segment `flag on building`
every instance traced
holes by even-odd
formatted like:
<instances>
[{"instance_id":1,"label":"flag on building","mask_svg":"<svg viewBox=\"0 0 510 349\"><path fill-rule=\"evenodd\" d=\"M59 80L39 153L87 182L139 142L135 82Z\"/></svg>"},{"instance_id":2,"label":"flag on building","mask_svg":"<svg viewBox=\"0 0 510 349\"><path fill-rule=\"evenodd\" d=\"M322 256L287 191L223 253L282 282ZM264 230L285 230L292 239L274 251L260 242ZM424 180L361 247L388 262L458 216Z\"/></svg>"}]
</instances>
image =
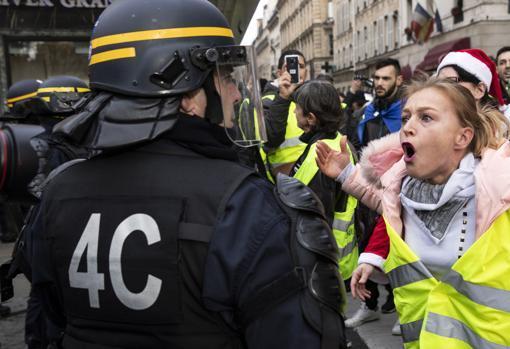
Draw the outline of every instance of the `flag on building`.
<instances>
[{"instance_id":1,"label":"flag on building","mask_svg":"<svg viewBox=\"0 0 510 349\"><path fill-rule=\"evenodd\" d=\"M429 38L433 30L434 24L434 19L432 15L418 2L413 13L413 18L411 24L411 32L412 30L414 40L420 44L426 42Z\"/></svg>"},{"instance_id":2,"label":"flag on building","mask_svg":"<svg viewBox=\"0 0 510 349\"><path fill-rule=\"evenodd\" d=\"M443 28L442 21L438 10L436 7L434 18L435 23L437 32L443 33Z\"/></svg>"}]
</instances>

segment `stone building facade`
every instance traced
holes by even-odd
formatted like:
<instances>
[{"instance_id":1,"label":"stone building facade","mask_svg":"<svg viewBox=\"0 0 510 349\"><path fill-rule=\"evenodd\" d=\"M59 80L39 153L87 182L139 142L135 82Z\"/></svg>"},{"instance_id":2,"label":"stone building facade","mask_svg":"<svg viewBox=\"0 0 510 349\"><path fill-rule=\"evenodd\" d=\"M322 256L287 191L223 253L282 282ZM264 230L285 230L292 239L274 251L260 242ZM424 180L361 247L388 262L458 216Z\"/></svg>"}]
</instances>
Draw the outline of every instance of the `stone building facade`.
<instances>
[{"instance_id":1,"label":"stone building facade","mask_svg":"<svg viewBox=\"0 0 510 349\"><path fill-rule=\"evenodd\" d=\"M334 0L334 59L335 69L334 76L336 86L343 90L348 88L355 72L369 77L374 71L374 64L379 58L388 57L399 59L405 77L409 78L418 70L430 73L434 72L442 57L450 51L467 48L480 48L493 56L501 46L509 45L508 32L510 25L510 2L506 0L447 0L443 1L419 0ZM414 42L408 34L414 10L418 2L433 15L437 8L443 28L443 32L437 32L436 25L428 41L421 44Z\"/></svg>"},{"instance_id":2,"label":"stone building facade","mask_svg":"<svg viewBox=\"0 0 510 349\"><path fill-rule=\"evenodd\" d=\"M268 0L263 11L263 17L258 20L258 34L256 39L253 44L256 50L258 74L260 78L268 80L268 81L274 79L277 68L277 61L281 53L280 37L279 14L276 10L276 5L279 0Z\"/></svg>"},{"instance_id":3,"label":"stone building facade","mask_svg":"<svg viewBox=\"0 0 510 349\"><path fill-rule=\"evenodd\" d=\"M378 58L397 54L401 44L400 23L401 16L399 11L400 7L399 0L335 0L335 20L334 31L335 68L334 76L336 85L344 90L349 86L355 72L368 77L370 73L370 67Z\"/></svg>"},{"instance_id":4,"label":"stone building facade","mask_svg":"<svg viewBox=\"0 0 510 349\"><path fill-rule=\"evenodd\" d=\"M506 0L464 0L436 1L437 6L443 27L443 34L435 30L429 41L422 45L418 45L407 38L404 31L411 21L415 1L401 1L400 11L403 15L402 28L403 35L401 48L396 56L403 66L410 66L414 71L418 69L429 73L435 70L441 58L449 51L467 48L479 48L483 50L489 55L494 56L500 47L510 45L510 2Z\"/></svg>"},{"instance_id":5,"label":"stone building facade","mask_svg":"<svg viewBox=\"0 0 510 349\"><path fill-rule=\"evenodd\" d=\"M321 72L326 61L331 65L336 86L343 90L347 89L355 73L370 77L375 70L374 65L379 58L388 57L399 59L405 77L410 79L418 70L432 74L441 59L448 51L469 48L481 48L494 57L500 47L510 45L510 40L508 34L510 26L510 1L506 0L341 0L297 0L278 0L276 9L279 19L282 50L288 48L296 48L302 50L311 63L310 70L311 78ZM444 31L440 33L435 27L428 41L421 44L414 42L409 34L413 13L418 2L433 15L437 9Z\"/></svg>"}]
</instances>

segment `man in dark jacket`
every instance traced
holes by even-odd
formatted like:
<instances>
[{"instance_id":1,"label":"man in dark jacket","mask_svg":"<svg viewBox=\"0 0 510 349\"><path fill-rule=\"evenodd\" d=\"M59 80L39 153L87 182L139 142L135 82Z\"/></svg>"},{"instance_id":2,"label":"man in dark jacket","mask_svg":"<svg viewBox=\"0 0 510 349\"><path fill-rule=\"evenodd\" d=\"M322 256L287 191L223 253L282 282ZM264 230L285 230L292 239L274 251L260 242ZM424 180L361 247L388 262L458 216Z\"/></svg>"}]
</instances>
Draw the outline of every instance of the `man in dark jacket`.
<instances>
[{"instance_id":1,"label":"man in dark jacket","mask_svg":"<svg viewBox=\"0 0 510 349\"><path fill-rule=\"evenodd\" d=\"M502 90L503 98L506 104L510 104L510 96L509 98L510 90L510 46L505 46L498 50L496 57L496 63L499 77Z\"/></svg>"},{"instance_id":2,"label":"man in dark jacket","mask_svg":"<svg viewBox=\"0 0 510 349\"><path fill-rule=\"evenodd\" d=\"M377 62L375 66L376 70L373 76L375 94L375 98L367 107L363 116L358 125L358 137L362 147L366 146L369 142L399 130L401 125L401 111L402 109L400 88L403 82L403 78L401 74L399 62L395 59L387 58Z\"/></svg>"},{"instance_id":3,"label":"man in dark jacket","mask_svg":"<svg viewBox=\"0 0 510 349\"><path fill-rule=\"evenodd\" d=\"M291 179L280 177L275 196L270 184L253 175L252 171L239 164L231 142L247 141L249 120L239 120L238 105L244 99L239 84L243 84L242 72L252 59L249 49L234 44L233 35L224 16L206 0L151 0L151 8L138 0L126 0L113 3L100 16L91 41L90 84L95 93L79 113L56 126L55 133L62 134L91 151L92 159L59 168L45 189L40 208L34 220L33 286L53 319L66 328L62 344L64 348L296 348L345 348L341 312L341 283L336 264L337 250L330 230L312 228L325 219L315 196ZM296 234L290 227L297 218L305 229ZM243 125L243 138L238 138L233 125L238 122ZM251 103L261 103L251 96Z\"/></svg>"}]
</instances>

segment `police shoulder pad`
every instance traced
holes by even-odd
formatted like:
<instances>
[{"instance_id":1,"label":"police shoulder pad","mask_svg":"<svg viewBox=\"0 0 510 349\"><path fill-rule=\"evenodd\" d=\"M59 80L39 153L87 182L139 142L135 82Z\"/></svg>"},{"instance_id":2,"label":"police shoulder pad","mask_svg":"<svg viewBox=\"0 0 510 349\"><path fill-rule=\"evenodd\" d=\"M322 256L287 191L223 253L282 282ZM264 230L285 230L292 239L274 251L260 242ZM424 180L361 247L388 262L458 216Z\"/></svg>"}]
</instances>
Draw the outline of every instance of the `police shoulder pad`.
<instances>
[{"instance_id":1,"label":"police shoulder pad","mask_svg":"<svg viewBox=\"0 0 510 349\"><path fill-rule=\"evenodd\" d=\"M325 210L323 204L314 192L307 186L298 180L294 178L282 174L278 174L276 184L276 192L283 203L289 207L299 210L313 212L325 217Z\"/></svg>"}]
</instances>

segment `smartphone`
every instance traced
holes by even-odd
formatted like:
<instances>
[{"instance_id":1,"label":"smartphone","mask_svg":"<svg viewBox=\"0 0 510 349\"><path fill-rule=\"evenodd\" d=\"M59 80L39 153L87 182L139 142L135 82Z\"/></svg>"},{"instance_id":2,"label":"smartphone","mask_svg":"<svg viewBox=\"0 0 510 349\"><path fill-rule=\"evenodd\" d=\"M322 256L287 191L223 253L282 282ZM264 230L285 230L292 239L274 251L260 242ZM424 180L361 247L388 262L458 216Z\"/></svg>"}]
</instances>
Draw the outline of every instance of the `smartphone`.
<instances>
[{"instance_id":1,"label":"smartphone","mask_svg":"<svg viewBox=\"0 0 510 349\"><path fill-rule=\"evenodd\" d=\"M286 54L285 59L286 68L289 73L291 77L291 83L299 83L300 79L299 68L299 55L287 55Z\"/></svg>"}]
</instances>

